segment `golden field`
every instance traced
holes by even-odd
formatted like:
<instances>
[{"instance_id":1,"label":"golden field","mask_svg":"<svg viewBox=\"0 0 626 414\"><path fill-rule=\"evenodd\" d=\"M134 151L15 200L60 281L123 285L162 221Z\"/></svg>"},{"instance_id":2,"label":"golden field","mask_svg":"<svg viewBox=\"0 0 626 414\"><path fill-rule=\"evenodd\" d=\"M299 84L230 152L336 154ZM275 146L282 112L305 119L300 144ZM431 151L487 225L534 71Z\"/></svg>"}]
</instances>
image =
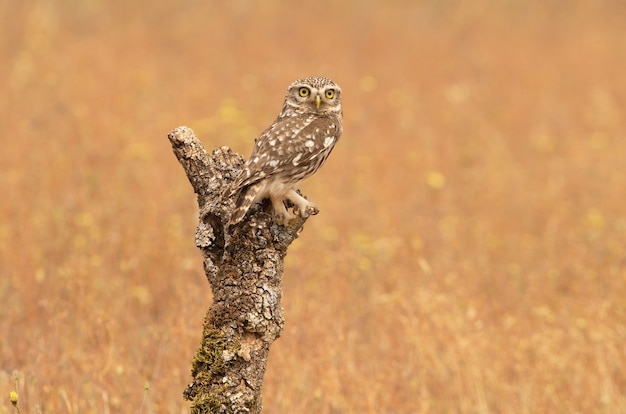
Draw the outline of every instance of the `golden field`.
<instances>
[{"instance_id":1,"label":"golden field","mask_svg":"<svg viewBox=\"0 0 626 414\"><path fill-rule=\"evenodd\" d=\"M197 211L195 196L165 137L175 126L189 125L209 150L226 144L247 157L254 139L279 113L285 88L297 77L327 75L344 88L344 135L326 165L301 188L321 209L288 252L284 281L285 331L272 347L264 388L264 413L626 413L626 6L620 1L287 1L12 1L0 1L0 124L3 130L0 161L0 414L15 412L8 393L18 390L21 413L185 413L189 407L182 397L211 296L194 239Z\"/></svg>"}]
</instances>

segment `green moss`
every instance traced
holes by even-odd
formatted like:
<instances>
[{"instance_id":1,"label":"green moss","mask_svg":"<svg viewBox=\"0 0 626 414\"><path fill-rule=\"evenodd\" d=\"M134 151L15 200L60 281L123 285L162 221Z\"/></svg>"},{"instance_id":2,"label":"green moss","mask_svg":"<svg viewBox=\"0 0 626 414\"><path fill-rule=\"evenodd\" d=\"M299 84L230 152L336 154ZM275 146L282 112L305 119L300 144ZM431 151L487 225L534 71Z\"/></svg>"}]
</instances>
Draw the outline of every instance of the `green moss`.
<instances>
[{"instance_id":1,"label":"green moss","mask_svg":"<svg viewBox=\"0 0 626 414\"><path fill-rule=\"evenodd\" d=\"M192 376L196 377L199 372L207 372L210 377L217 375L223 375L225 372L225 363L223 359L223 351L227 349L227 341L222 332L217 329L204 326L205 327L201 344L195 355L192 365Z\"/></svg>"},{"instance_id":2,"label":"green moss","mask_svg":"<svg viewBox=\"0 0 626 414\"><path fill-rule=\"evenodd\" d=\"M208 395L204 394L195 399L190 409L190 414L213 414L217 413L219 409L223 402L224 401L214 397L215 392L214 394Z\"/></svg>"},{"instance_id":3,"label":"green moss","mask_svg":"<svg viewBox=\"0 0 626 414\"><path fill-rule=\"evenodd\" d=\"M197 351L192 364L192 375L194 380L192 388L186 397L192 401L191 414L204 414L217 413L220 407L225 401L223 397L226 390L224 385L222 385L221 379L226 373L228 362L223 360L224 351L236 354L240 347L239 341L229 341L219 329L205 324L201 345Z\"/></svg>"}]
</instances>

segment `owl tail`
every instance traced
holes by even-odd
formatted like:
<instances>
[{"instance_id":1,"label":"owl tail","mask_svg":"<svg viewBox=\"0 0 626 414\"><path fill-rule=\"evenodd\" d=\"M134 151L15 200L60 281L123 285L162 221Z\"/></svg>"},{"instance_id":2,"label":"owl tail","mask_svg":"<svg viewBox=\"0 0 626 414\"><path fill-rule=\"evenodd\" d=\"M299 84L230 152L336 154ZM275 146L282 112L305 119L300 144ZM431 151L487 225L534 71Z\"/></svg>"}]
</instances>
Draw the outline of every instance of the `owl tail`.
<instances>
[{"instance_id":1,"label":"owl tail","mask_svg":"<svg viewBox=\"0 0 626 414\"><path fill-rule=\"evenodd\" d=\"M242 188L237 195L235 204L235 208L232 213L229 222L230 225L233 225L241 221L245 216L250 207L254 204L256 196L257 196L260 190L260 186L256 185L253 185Z\"/></svg>"}]
</instances>

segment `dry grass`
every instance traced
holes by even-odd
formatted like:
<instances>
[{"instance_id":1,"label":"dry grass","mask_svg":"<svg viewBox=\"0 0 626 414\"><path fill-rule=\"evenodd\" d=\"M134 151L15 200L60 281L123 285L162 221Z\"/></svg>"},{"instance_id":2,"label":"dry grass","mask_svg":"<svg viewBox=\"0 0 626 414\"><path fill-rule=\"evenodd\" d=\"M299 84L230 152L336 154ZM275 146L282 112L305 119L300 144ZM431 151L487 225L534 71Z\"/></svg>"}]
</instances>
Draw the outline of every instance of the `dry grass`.
<instances>
[{"instance_id":1,"label":"dry grass","mask_svg":"<svg viewBox=\"0 0 626 414\"><path fill-rule=\"evenodd\" d=\"M4 132L0 154L0 413L14 412L9 399L16 372L20 378L20 405L24 413L186 413L182 397L210 294L193 240L196 220L195 198L165 136L181 123L193 128L209 149L225 144L248 155L253 139L277 114L285 87L299 75L326 74L344 87L345 135L326 166L302 188L323 210L309 222L287 258L284 301L287 324L284 334L273 346L264 389L265 413L626 413L626 32L622 1L385 2L333 1L277 2L178 2L66 1L0 1L0 120Z\"/></svg>"}]
</instances>

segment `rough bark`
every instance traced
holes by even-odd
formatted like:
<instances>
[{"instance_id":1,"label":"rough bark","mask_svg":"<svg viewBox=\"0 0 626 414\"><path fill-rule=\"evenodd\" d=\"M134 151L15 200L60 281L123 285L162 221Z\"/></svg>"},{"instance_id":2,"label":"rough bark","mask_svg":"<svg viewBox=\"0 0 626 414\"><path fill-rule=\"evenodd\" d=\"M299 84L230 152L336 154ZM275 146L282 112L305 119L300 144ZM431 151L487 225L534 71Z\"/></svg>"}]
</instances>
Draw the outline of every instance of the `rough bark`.
<instances>
[{"instance_id":1,"label":"rough bark","mask_svg":"<svg viewBox=\"0 0 626 414\"><path fill-rule=\"evenodd\" d=\"M168 136L174 151L198 197L199 219L195 240L204 257L204 269L213 294L213 303L205 317L202 339L192 364L192 381L184 391L184 397L192 402L190 413L260 413L262 405L262 387L270 346L280 335L284 325L283 310L281 305L283 262L288 247L298 236L306 219L298 217L288 226L278 225L272 219L271 205L267 202L253 207L243 221L234 226L227 225L229 215L234 205L234 199L222 200L222 195L241 170L244 163L243 158L226 147L217 148L210 156L190 128L178 126Z\"/></svg>"}]
</instances>

